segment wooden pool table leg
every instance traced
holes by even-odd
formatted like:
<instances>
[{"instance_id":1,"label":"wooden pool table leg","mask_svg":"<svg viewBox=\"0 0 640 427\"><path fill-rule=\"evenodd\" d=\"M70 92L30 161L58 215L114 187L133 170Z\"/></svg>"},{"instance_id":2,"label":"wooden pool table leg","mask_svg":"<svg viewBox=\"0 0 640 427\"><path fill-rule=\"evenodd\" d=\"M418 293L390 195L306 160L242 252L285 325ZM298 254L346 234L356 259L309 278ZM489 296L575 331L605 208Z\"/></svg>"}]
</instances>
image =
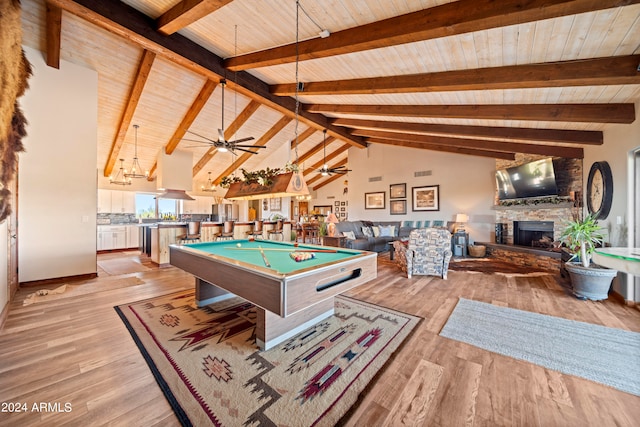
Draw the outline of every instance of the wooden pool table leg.
<instances>
[{"instance_id":1,"label":"wooden pool table leg","mask_svg":"<svg viewBox=\"0 0 640 427\"><path fill-rule=\"evenodd\" d=\"M334 298L331 297L303 310L283 318L278 315L257 307L256 332L256 343L261 350L267 350L290 338L309 327L334 314Z\"/></svg>"},{"instance_id":2,"label":"wooden pool table leg","mask_svg":"<svg viewBox=\"0 0 640 427\"><path fill-rule=\"evenodd\" d=\"M195 290L195 300L198 307L202 307L213 303L231 298L235 296L233 293L231 293L224 289L196 277Z\"/></svg>"}]
</instances>

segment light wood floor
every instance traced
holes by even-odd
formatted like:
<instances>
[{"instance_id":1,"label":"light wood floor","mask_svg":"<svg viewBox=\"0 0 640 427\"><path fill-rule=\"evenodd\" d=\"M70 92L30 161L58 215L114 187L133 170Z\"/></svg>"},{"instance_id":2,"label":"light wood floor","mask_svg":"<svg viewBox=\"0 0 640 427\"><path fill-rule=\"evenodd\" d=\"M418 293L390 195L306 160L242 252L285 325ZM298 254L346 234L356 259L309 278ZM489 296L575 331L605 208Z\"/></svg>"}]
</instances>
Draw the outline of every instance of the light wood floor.
<instances>
[{"instance_id":1,"label":"light wood floor","mask_svg":"<svg viewBox=\"0 0 640 427\"><path fill-rule=\"evenodd\" d=\"M593 382L562 374L440 337L438 333L460 297L597 324L640 332L640 311L610 299L601 303L580 301L567 294L559 284L561 279L550 275L538 277L511 277L473 273L450 272L448 280L422 276L406 279L384 255L379 257L378 279L349 292L351 296L420 316L425 319L383 371L374 380L342 423L350 426L401 425L454 426L638 426L640 421L640 398ZM22 301L34 288L21 289L11 304L8 318L0 336L0 402L28 403L27 413L0 413L0 425L16 426L45 425L101 425L134 426L177 425L177 421L136 346L112 306L192 287L193 278L174 267L157 269L135 252L100 255L99 278L84 284L96 292L64 296L54 301L40 302L23 307ZM116 277L135 277L144 280L143 284L121 288L105 286ZM32 412L32 404L41 402L60 405L60 411L70 402L70 412ZM122 261L122 269L115 268L118 259ZM134 271L126 274L127 264Z\"/></svg>"}]
</instances>

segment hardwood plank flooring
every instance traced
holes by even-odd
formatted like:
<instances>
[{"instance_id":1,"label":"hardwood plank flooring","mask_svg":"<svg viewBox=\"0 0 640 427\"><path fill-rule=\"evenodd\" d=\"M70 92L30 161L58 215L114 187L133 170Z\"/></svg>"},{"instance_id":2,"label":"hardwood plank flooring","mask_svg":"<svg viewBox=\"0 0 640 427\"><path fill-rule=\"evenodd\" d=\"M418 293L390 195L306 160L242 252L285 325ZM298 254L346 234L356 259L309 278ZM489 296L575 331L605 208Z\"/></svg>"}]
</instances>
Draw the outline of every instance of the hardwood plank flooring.
<instances>
[{"instance_id":1,"label":"hardwood plank flooring","mask_svg":"<svg viewBox=\"0 0 640 427\"><path fill-rule=\"evenodd\" d=\"M423 317L422 321L401 349L376 377L340 424L347 426L378 426L418 425L435 426L483 425L494 426L634 426L640 419L640 398L599 384L553 371L438 336L460 297L596 324L640 332L640 311L612 299L601 302L580 301L565 292L560 276L510 276L451 271L447 280L425 276L406 279L384 253L378 257L378 278L346 294L352 297ZM9 308L7 320L0 334L0 402L28 403L29 411L21 413L0 412L0 426L101 425L154 426L179 425L176 418L113 306L193 287L193 277L175 268L156 268L136 251L99 254L97 262L107 261L111 271L123 272L119 277L99 268L99 278L83 282L93 292L22 306L25 297L39 288L20 289ZM104 285L109 279L133 276L140 278L144 284L110 289ZM60 404L61 411L31 412L32 404L41 402ZM64 405L71 403L71 412L64 412Z\"/></svg>"}]
</instances>

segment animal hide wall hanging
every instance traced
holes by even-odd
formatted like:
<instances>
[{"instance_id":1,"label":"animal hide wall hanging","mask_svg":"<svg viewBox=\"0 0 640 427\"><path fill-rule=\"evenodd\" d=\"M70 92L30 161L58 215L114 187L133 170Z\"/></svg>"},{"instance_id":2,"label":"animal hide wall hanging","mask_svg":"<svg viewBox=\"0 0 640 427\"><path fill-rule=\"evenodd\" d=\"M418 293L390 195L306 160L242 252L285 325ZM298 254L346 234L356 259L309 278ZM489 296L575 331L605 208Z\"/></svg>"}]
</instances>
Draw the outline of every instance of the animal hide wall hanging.
<instances>
[{"instance_id":1,"label":"animal hide wall hanging","mask_svg":"<svg viewBox=\"0 0 640 427\"><path fill-rule=\"evenodd\" d=\"M26 127L27 121L19 107L17 99L22 96L28 87L28 79L32 72L31 64L27 60L22 47L21 9L19 0L0 0L0 64L0 222L4 221L11 212L10 201L12 197L7 185L15 178L18 157L18 153L24 151L21 140L26 134Z\"/></svg>"}]
</instances>

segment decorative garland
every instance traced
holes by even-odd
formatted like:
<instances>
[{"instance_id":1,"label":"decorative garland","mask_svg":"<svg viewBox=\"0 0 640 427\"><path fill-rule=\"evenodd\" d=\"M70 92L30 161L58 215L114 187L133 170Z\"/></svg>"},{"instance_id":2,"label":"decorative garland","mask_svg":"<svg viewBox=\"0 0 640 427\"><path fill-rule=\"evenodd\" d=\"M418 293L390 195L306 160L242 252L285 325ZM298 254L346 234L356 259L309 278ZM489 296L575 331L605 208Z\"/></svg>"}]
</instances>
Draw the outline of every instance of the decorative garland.
<instances>
[{"instance_id":1,"label":"decorative garland","mask_svg":"<svg viewBox=\"0 0 640 427\"><path fill-rule=\"evenodd\" d=\"M279 175L292 172L298 172L299 168L297 164L287 163L284 168L278 168L272 169L268 167L264 169L256 171L248 171L242 167L241 170L243 177L242 178L235 176L226 176L221 179L220 186L228 189L231 184L239 182L245 182L249 184L254 184L256 183L263 186L270 186L273 182L274 178Z\"/></svg>"},{"instance_id":2,"label":"decorative garland","mask_svg":"<svg viewBox=\"0 0 640 427\"><path fill-rule=\"evenodd\" d=\"M531 205L550 204L559 205L557 204L570 203L574 201L568 196L548 196L550 197L534 198L513 199L505 200L500 200L498 203L499 206L526 206Z\"/></svg>"}]
</instances>

